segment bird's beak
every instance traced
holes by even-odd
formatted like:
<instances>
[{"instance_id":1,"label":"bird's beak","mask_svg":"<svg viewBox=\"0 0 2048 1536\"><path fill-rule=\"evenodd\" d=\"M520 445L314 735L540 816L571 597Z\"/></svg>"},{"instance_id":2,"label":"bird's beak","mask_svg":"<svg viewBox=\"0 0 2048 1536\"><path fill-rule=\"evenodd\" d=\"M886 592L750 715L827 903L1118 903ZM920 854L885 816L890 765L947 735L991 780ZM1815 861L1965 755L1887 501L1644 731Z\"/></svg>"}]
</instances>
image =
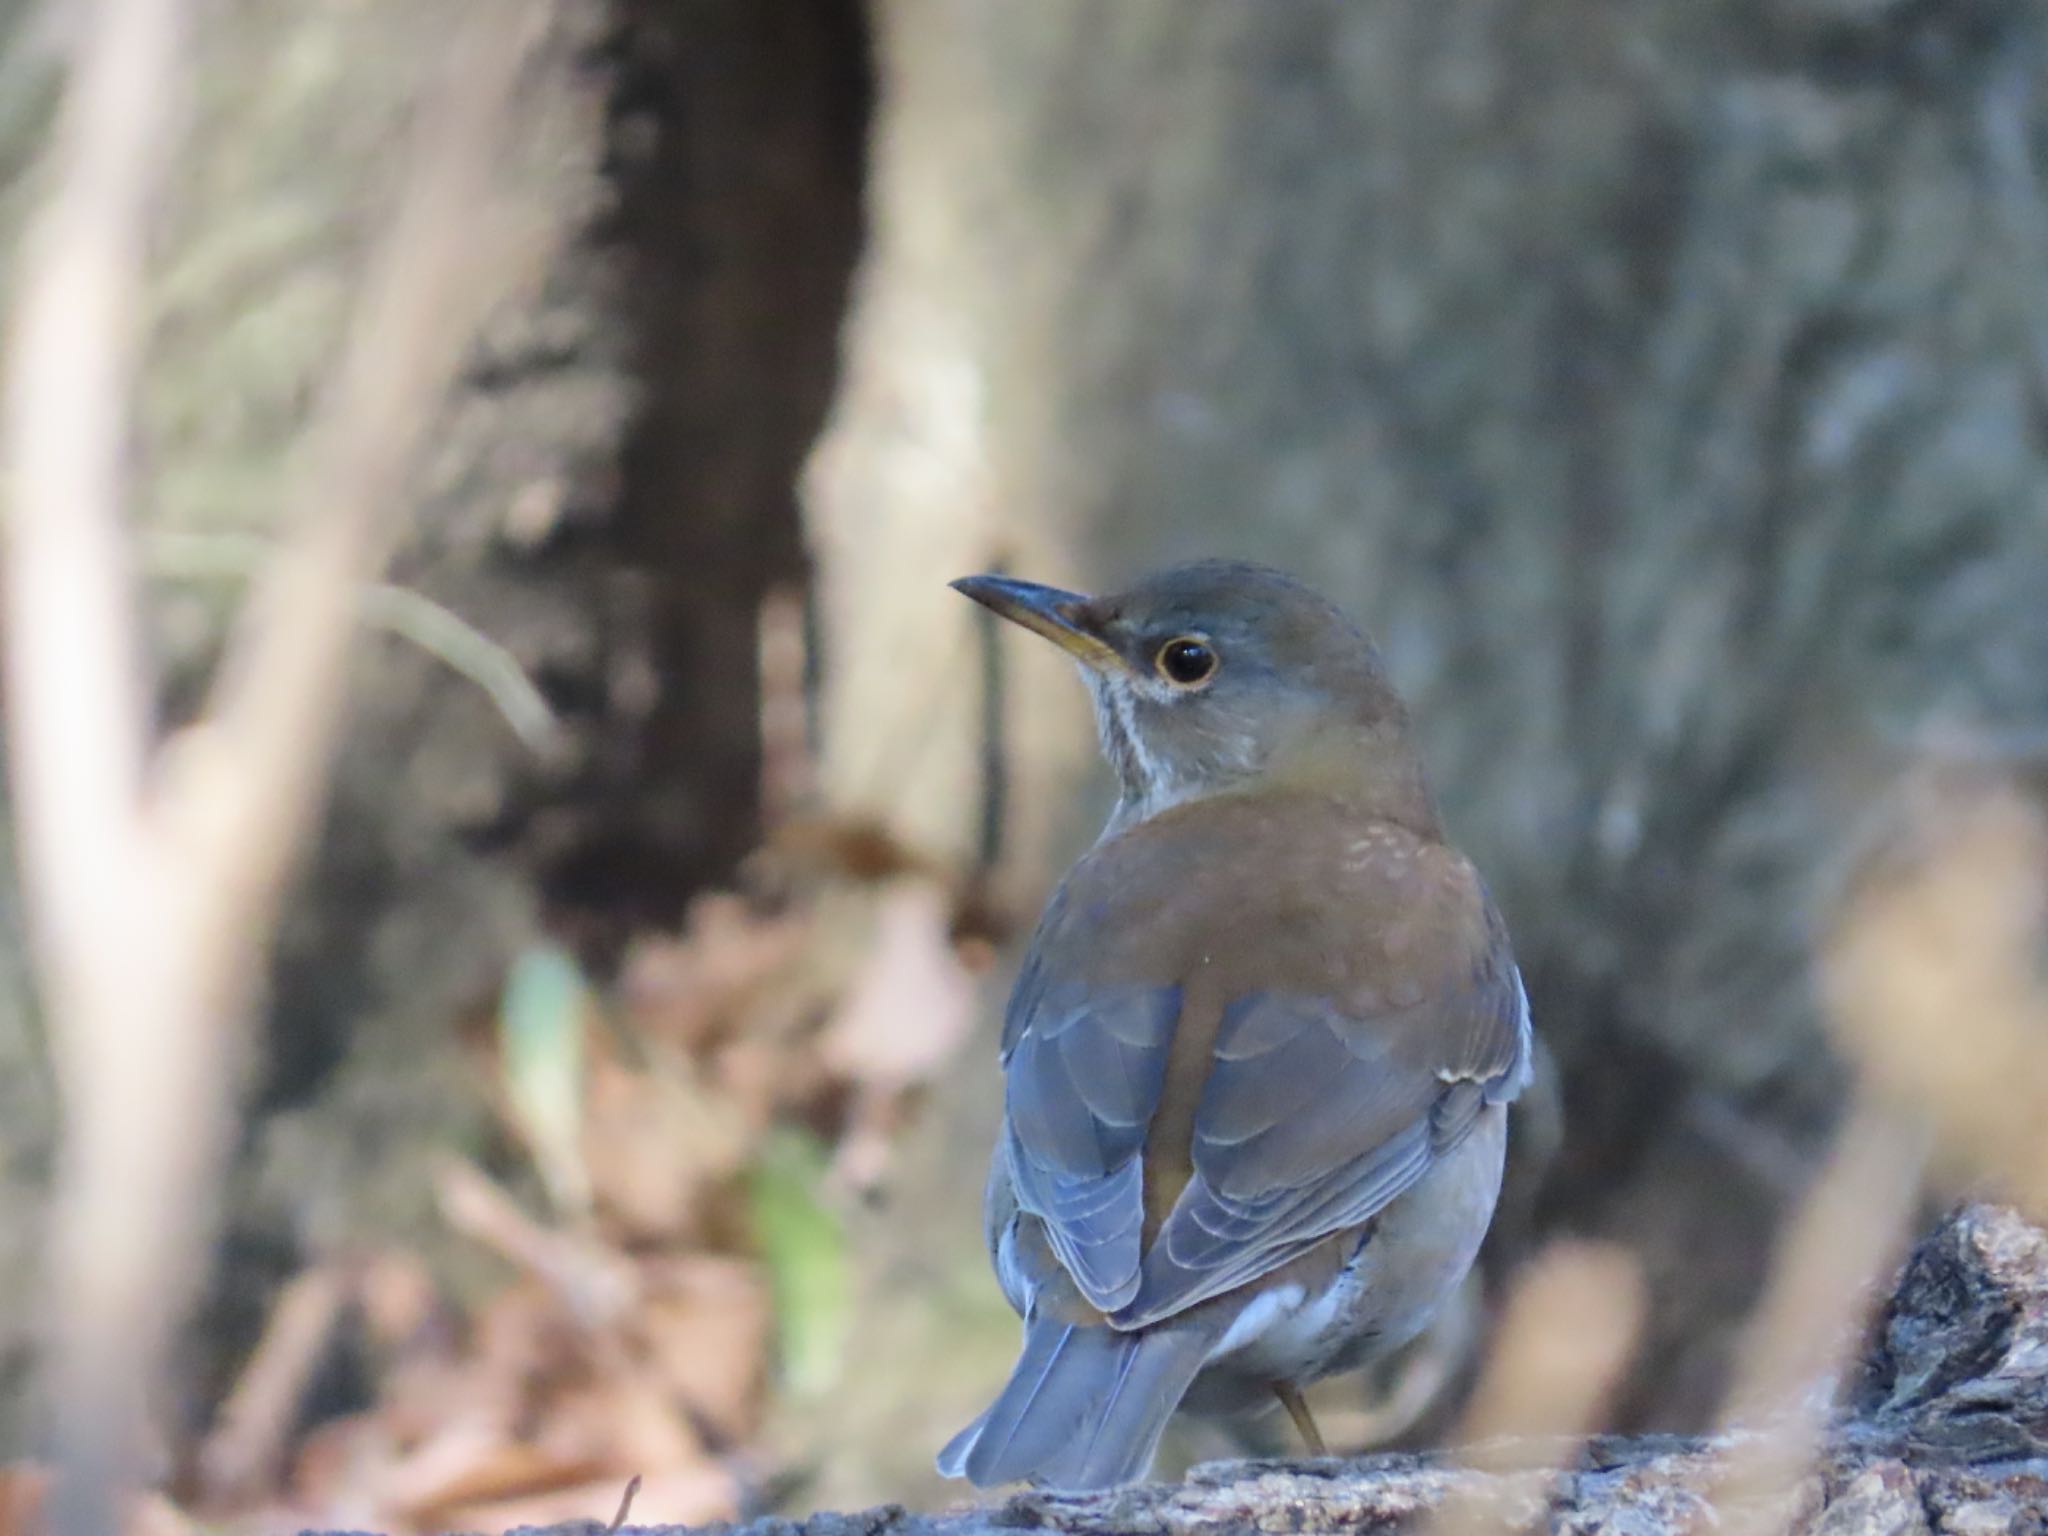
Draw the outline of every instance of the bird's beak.
<instances>
[{"instance_id":1,"label":"bird's beak","mask_svg":"<svg viewBox=\"0 0 2048 1536\"><path fill-rule=\"evenodd\" d=\"M1091 668L1104 672L1123 665L1119 653L1098 634L1091 618L1091 601L1085 595L989 573L958 578L950 586L999 615L1048 639Z\"/></svg>"}]
</instances>

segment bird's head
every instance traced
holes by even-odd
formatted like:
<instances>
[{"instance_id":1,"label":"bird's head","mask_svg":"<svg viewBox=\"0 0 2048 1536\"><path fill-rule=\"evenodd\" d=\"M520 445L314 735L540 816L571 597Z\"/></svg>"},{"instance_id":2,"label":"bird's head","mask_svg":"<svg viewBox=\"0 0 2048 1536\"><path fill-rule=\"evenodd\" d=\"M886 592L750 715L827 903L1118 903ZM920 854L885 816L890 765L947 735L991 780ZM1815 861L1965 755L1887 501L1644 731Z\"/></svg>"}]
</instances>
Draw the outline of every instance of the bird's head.
<instances>
[{"instance_id":1,"label":"bird's head","mask_svg":"<svg viewBox=\"0 0 2048 1536\"><path fill-rule=\"evenodd\" d=\"M1337 607L1284 573L1251 563L1208 561L1167 568L1115 593L1090 596L992 574L961 578L954 587L998 614L1051 640L1076 658L1093 693L1103 751L1119 776L1123 797L1112 827L1132 824L1183 801L1270 784L1325 789L1357 798L1388 819L1433 827L1434 816L1408 736L1406 714L1372 645Z\"/></svg>"}]
</instances>

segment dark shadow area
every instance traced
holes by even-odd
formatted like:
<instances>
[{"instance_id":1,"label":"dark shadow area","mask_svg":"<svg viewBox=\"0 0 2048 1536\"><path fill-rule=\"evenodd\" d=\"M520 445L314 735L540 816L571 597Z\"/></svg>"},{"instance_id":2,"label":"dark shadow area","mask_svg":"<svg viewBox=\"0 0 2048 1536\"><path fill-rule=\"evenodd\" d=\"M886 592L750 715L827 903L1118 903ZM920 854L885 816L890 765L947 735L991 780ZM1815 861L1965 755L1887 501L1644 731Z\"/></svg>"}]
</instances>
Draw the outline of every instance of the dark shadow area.
<instances>
[{"instance_id":1,"label":"dark shadow area","mask_svg":"<svg viewBox=\"0 0 2048 1536\"><path fill-rule=\"evenodd\" d=\"M716 0L679 7L665 0L622 0L614 49L608 173L618 201L597 237L621 247L620 308L641 396L607 529L627 576L613 621L644 626L651 677L612 679L594 707L626 718L570 795L592 811L588 832L549 870L545 888L573 926L604 949L619 932L674 922L691 892L727 877L759 837L758 611L765 592L806 579L796 480L830 402L850 281L859 250L866 129L873 90L865 15L857 0Z\"/></svg>"}]
</instances>

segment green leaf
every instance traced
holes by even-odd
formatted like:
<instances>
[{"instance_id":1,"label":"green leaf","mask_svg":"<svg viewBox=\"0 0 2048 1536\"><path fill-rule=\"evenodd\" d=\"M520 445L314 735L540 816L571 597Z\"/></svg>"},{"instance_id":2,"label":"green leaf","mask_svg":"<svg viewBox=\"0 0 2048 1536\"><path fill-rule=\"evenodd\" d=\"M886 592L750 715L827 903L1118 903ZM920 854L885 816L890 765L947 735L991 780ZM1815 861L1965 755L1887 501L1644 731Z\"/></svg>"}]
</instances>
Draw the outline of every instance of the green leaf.
<instances>
[{"instance_id":1,"label":"green leaf","mask_svg":"<svg viewBox=\"0 0 2048 1536\"><path fill-rule=\"evenodd\" d=\"M558 947L545 945L529 948L517 958L506 979L499 1012L499 1058L506 1100L556 1206L565 1211L580 1212L588 1208L591 1189L581 1150L585 1085L585 1026L591 1004L591 992L574 958Z\"/></svg>"},{"instance_id":2,"label":"green leaf","mask_svg":"<svg viewBox=\"0 0 2048 1536\"><path fill-rule=\"evenodd\" d=\"M815 1395L830 1389L839 1380L852 1321L852 1281L844 1231L837 1216L822 1196L827 1157L816 1138L800 1130L782 1129L769 1136L753 1172L750 1191L752 1221L757 1243L768 1270L776 1314L780 1365L785 1384L797 1396Z\"/></svg>"}]
</instances>

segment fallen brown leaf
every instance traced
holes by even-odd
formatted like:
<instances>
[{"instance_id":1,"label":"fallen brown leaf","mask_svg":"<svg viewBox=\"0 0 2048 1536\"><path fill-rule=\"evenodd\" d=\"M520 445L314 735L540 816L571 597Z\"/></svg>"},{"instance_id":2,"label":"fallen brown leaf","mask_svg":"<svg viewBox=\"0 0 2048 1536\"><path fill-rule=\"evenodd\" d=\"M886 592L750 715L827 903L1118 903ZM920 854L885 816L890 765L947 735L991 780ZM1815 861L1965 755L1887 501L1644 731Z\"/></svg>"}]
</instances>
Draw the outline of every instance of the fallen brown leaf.
<instances>
[{"instance_id":1,"label":"fallen brown leaf","mask_svg":"<svg viewBox=\"0 0 2048 1536\"><path fill-rule=\"evenodd\" d=\"M650 1275L650 1301L636 1315L634 1332L654 1371L724 1445L742 1444L759 1424L773 1330L772 1306L765 1279L751 1262L703 1256L668 1261Z\"/></svg>"},{"instance_id":2,"label":"fallen brown leaf","mask_svg":"<svg viewBox=\"0 0 2048 1536\"><path fill-rule=\"evenodd\" d=\"M628 1023L644 1038L667 1041L694 1052L731 1033L745 1018L757 992L789 970L809 940L809 925L801 916L763 915L742 897L717 892L700 897L691 906L683 937L645 940L633 946L622 965L619 990Z\"/></svg>"},{"instance_id":3,"label":"fallen brown leaf","mask_svg":"<svg viewBox=\"0 0 2048 1536\"><path fill-rule=\"evenodd\" d=\"M877 904L873 944L821 1040L821 1054L828 1067L847 1080L889 1090L901 1090L929 1081L955 1056L971 1030L976 1004L976 983L958 958L950 938L951 914L944 894L930 882L905 882L888 891Z\"/></svg>"},{"instance_id":4,"label":"fallen brown leaf","mask_svg":"<svg viewBox=\"0 0 2048 1536\"><path fill-rule=\"evenodd\" d=\"M701 1240L706 1204L718 1184L736 1177L745 1167L759 1133L756 1118L711 1089L693 1063L657 1061L647 1070L632 1070L613 1060L594 1061L589 1080L590 1102L584 1125L584 1161L590 1172L600 1213L624 1241L636 1245Z\"/></svg>"}]
</instances>

